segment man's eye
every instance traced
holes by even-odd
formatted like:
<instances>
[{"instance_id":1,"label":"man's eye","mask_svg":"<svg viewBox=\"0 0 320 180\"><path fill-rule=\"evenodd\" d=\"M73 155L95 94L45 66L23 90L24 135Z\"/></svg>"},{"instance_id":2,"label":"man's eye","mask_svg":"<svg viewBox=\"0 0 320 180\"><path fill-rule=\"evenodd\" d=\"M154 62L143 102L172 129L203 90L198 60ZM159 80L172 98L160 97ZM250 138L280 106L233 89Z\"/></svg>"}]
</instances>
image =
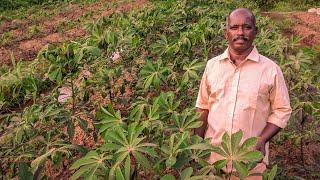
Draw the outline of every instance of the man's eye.
<instances>
[{"instance_id":1,"label":"man's eye","mask_svg":"<svg viewBox=\"0 0 320 180\"><path fill-rule=\"evenodd\" d=\"M244 28L249 30L253 28L250 26L247 26Z\"/></svg>"},{"instance_id":2,"label":"man's eye","mask_svg":"<svg viewBox=\"0 0 320 180\"><path fill-rule=\"evenodd\" d=\"M235 30L238 28L236 27L230 27L230 29Z\"/></svg>"}]
</instances>

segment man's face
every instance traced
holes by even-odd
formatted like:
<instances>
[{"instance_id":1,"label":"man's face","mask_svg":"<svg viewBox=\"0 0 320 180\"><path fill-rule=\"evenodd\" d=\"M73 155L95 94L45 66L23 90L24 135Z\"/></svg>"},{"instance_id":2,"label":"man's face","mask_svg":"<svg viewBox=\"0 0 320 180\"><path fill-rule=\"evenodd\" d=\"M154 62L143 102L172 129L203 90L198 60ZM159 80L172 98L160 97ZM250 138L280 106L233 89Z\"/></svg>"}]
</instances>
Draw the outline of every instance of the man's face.
<instances>
[{"instance_id":1,"label":"man's face","mask_svg":"<svg viewBox=\"0 0 320 180\"><path fill-rule=\"evenodd\" d=\"M257 30L254 23L252 18L251 17L248 13L241 12L238 12L231 14L228 21L228 24L225 31L225 37L228 41L229 45L229 47L236 51L241 53L245 51L251 47L254 39L255 39L257 32Z\"/></svg>"}]
</instances>

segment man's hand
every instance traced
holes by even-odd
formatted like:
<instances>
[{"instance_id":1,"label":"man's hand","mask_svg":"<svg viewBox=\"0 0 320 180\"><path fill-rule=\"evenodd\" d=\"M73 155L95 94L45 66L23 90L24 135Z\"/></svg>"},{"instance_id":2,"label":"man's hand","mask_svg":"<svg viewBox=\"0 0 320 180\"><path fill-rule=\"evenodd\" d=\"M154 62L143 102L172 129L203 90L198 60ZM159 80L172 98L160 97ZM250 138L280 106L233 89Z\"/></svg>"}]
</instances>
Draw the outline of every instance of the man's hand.
<instances>
[{"instance_id":1,"label":"man's hand","mask_svg":"<svg viewBox=\"0 0 320 180\"><path fill-rule=\"evenodd\" d=\"M266 155L265 144L266 146L266 141L262 139L259 139L257 143L255 148L257 148L255 149L259 151L265 156Z\"/></svg>"},{"instance_id":2,"label":"man's hand","mask_svg":"<svg viewBox=\"0 0 320 180\"><path fill-rule=\"evenodd\" d=\"M207 120L209 112L207 109L204 109L196 108L196 111L200 113L199 121L202 121L203 123L201 127L195 129L194 132L197 135L203 138L204 138L205 133L207 128L208 123Z\"/></svg>"},{"instance_id":3,"label":"man's hand","mask_svg":"<svg viewBox=\"0 0 320 180\"><path fill-rule=\"evenodd\" d=\"M278 133L281 129L281 128L271 123L267 123L266 127L263 130L256 145L256 150L260 151L265 157L266 153L265 146L268 141Z\"/></svg>"}]
</instances>

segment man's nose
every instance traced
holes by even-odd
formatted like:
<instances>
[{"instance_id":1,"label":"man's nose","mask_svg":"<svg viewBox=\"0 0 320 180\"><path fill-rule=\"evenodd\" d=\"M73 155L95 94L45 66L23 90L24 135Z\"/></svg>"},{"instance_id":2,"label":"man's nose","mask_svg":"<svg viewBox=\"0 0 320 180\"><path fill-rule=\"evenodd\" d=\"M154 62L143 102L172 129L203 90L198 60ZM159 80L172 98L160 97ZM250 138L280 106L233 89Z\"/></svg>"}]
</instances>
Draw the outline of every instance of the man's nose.
<instances>
[{"instance_id":1,"label":"man's nose","mask_svg":"<svg viewBox=\"0 0 320 180\"><path fill-rule=\"evenodd\" d=\"M242 27L239 27L237 31L237 35L243 35L244 32Z\"/></svg>"}]
</instances>

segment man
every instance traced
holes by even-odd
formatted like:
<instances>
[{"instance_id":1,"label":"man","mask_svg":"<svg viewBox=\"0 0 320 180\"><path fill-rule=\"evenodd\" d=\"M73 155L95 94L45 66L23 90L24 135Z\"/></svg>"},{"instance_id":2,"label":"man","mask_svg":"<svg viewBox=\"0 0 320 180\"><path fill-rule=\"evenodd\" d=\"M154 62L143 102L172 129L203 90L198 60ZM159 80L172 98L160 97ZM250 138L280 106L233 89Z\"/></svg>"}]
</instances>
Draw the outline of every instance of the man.
<instances>
[{"instance_id":1,"label":"man","mask_svg":"<svg viewBox=\"0 0 320 180\"><path fill-rule=\"evenodd\" d=\"M244 133L244 139L255 136L260 138L255 148L262 152L266 158L253 169L252 173L262 173L266 168L268 161L268 141L281 129L285 127L291 113L290 102L288 92L282 72L278 65L271 60L259 54L256 48L252 44L258 32L255 18L252 12L247 9L240 8L231 12L228 17L225 32L225 37L228 41L228 47L224 53L208 61L202 78L196 103L197 111L201 113L200 119L203 123L202 127L195 130L195 133L203 137L212 137L212 145L219 145L225 131L230 133L234 133L241 129ZM209 159L210 164L220 159L219 156L213 152Z\"/></svg>"}]
</instances>

